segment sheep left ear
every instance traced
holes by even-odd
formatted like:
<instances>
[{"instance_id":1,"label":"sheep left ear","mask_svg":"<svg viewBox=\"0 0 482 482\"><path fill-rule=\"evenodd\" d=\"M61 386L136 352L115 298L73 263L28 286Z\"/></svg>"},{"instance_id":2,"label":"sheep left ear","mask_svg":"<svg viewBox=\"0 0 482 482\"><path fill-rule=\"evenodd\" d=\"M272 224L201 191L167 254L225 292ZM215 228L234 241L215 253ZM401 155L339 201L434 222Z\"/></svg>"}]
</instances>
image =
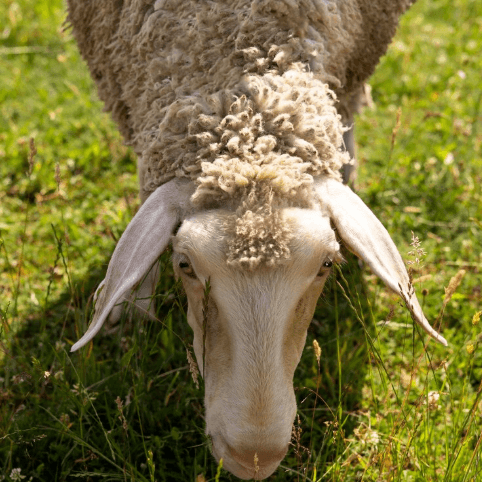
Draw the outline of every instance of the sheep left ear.
<instances>
[{"instance_id":1,"label":"sheep left ear","mask_svg":"<svg viewBox=\"0 0 482 482\"><path fill-rule=\"evenodd\" d=\"M318 196L321 204L328 210L330 218L334 224L338 233L349 250L369 265L372 270L388 287L401 296L410 312L412 317L426 332L447 347L447 341L431 327L424 315L410 283L408 274L402 259L388 232L374 214L354 192L347 186L331 178L315 179L314 189Z\"/></svg>"},{"instance_id":2,"label":"sheep left ear","mask_svg":"<svg viewBox=\"0 0 482 482\"><path fill-rule=\"evenodd\" d=\"M141 281L167 246L170 240L174 228L184 216L190 205L190 198L194 190L193 183L175 179L157 188L143 204L128 226L118 242L110 261L105 278L96 291L95 310L93 319L87 331L81 339L71 347L71 352L75 351L89 342L99 331L114 306Z\"/></svg>"}]
</instances>

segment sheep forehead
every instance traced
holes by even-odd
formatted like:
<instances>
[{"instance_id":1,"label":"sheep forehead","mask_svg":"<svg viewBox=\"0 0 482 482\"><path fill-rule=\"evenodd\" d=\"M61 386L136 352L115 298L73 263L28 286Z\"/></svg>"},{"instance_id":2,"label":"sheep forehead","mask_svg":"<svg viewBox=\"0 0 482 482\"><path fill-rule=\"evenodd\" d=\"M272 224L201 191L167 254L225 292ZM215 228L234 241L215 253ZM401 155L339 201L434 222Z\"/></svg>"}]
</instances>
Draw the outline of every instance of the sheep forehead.
<instances>
[{"instance_id":1,"label":"sheep forehead","mask_svg":"<svg viewBox=\"0 0 482 482\"><path fill-rule=\"evenodd\" d=\"M174 251L186 254L199 269L199 271L205 271L208 276L218 272L227 274L234 270L227 265L227 241L229 237L229 222L232 212L222 209L213 210L197 213L185 220L173 240ZM290 242L290 258L282 265L286 267L293 266L299 267L314 260L318 260L327 255L333 255L339 251L339 245L336 240L335 233L331 227L329 218L316 209L284 208L282 212L283 221L291 225L293 236Z\"/></svg>"}]
</instances>

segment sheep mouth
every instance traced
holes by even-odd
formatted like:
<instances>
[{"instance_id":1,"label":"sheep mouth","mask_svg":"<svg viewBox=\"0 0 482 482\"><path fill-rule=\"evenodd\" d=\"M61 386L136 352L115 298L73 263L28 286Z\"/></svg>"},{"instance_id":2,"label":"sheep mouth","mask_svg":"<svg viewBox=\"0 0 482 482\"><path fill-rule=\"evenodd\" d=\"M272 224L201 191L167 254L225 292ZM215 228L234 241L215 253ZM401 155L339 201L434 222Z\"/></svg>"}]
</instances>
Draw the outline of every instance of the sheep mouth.
<instances>
[{"instance_id":1,"label":"sheep mouth","mask_svg":"<svg viewBox=\"0 0 482 482\"><path fill-rule=\"evenodd\" d=\"M212 452L217 461L223 458L223 467L237 477L244 480L262 480L270 476L276 470L288 451L289 445L286 448L272 452L262 451L260 456L254 455L247 458L240 454L237 450L230 446L222 435L218 434L215 436L210 435L212 443ZM263 456L269 453L269 461Z\"/></svg>"}]
</instances>

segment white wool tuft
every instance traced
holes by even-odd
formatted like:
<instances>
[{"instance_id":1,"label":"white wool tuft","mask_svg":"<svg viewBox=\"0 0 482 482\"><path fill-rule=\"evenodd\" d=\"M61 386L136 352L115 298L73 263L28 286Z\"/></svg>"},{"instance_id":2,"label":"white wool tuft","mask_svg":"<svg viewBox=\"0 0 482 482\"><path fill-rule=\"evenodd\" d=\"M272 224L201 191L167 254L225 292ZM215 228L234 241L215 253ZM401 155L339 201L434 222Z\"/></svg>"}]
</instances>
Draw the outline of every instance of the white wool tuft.
<instances>
[{"instance_id":1,"label":"white wool tuft","mask_svg":"<svg viewBox=\"0 0 482 482\"><path fill-rule=\"evenodd\" d=\"M228 257L228 261L253 268L261 262L271 263L289 256L288 244L291 231L282 225L275 207L290 205L310 206L313 176L326 175L340 180L339 168L349 160L349 154L342 148L344 127L334 105L334 93L310 73L292 69L281 75L246 76L235 90L219 92L207 98L189 96L171 105L155 139L143 154L147 169L144 189L153 190L159 185L177 176L191 178L198 186L191 200L195 206L201 207L236 203L236 219ZM267 234L267 225L273 234Z\"/></svg>"}]
</instances>

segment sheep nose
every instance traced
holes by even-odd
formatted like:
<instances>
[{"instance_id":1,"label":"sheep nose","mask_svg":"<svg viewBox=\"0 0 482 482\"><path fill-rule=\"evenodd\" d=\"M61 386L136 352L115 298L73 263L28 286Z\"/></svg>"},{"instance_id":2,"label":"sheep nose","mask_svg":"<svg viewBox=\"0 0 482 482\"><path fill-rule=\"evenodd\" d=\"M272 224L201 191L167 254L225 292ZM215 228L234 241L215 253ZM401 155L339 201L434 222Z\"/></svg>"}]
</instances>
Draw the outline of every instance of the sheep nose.
<instances>
[{"instance_id":1,"label":"sheep nose","mask_svg":"<svg viewBox=\"0 0 482 482\"><path fill-rule=\"evenodd\" d=\"M228 445L227 446L229 453L235 461L253 473L259 472L263 472L274 465L278 465L284 458L288 450L289 446L287 445L281 449L279 446L267 447L263 447L258 450L238 450Z\"/></svg>"}]
</instances>

